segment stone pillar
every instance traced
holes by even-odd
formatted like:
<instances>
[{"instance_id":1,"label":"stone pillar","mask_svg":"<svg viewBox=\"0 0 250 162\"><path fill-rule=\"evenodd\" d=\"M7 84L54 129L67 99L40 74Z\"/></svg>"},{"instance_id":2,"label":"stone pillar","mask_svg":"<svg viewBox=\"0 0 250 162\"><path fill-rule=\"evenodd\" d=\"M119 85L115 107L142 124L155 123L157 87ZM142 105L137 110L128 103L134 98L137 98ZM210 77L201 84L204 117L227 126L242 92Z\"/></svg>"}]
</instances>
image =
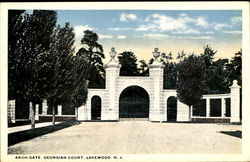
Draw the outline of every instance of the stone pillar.
<instances>
[{"instance_id":1,"label":"stone pillar","mask_svg":"<svg viewBox=\"0 0 250 162\"><path fill-rule=\"evenodd\" d=\"M183 103L178 100L177 101L177 121L189 121L189 106Z\"/></svg>"},{"instance_id":2,"label":"stone pillar","mask_svg":"<svg viewBox=\"0 0 250 162\"><path fill-rule=\"evenodd\" d=\"M47 115L48 106L47 103L47 99L45 99L44 101L43 99L42 108L42 115Z\"/></svg>"},{"instance_id":3,"label":"stone pillar","mask_svg":"<svg viewBox=\"0 0 250 162\"><path fill-rule=\"evenodd\" d=\"M87 113L85 111L86 104L85 106L83 105L77 108L77 112L78 116L77 114L77 120L87 120Z\"/></svg>"},{"instance_id":4,"label":"stone pillar","mask_svg":"<svg viewBox=\"0 0 250 162\"><path fill-rule=\"evenodd\" d=\"M150 104L149 116L149 120L152 121L163 121L166 115L166 111L164 114L164 106L163 87L163 70L164 66L158 59L159 55L160 57L160 52L158 52L158 48L155 48L155 50L153 53L154 58L155 58L153 63L150 65L149 66L149 77L152 78L153 89L152 100L152 104Z\"/></svg>"},{"instance_id":5,"label":"stone pillar","mask_svg":"<svg viewBox=\"0 0 250 162\"><path fill-rule=\"evenodd\" d=\"M210 99L208 98L206 98L206 117L210 117Z\"/></svg>"},{"instance_id":6,"label":"stone pillar","mask_svg":"<svg viewBox=\"0 0 250 162\"><path fill-rule=\"evenodd\" d=\"M58 105L58 115L62 115L62 105Z\"/></svg>"},{"instance_id":7,"label":"stone pillar","mask_svg":"<svg viewBox=\"0 0 250 162\"><path fill-rule=\"evenodd\" d=\"M119 103L117 87L118 87L117 83L117 79L119 76L121 66L115 59L115 57L116 53L114 48L111 48L111 52L110 53L111 59L109 63L104 66L104 67L106 71L106 88L108 95L106 96L108 96L105 101L106 101L107 106L105 106L102 104L101 116L101 120L119 120Z\"/></svg>"},{"instance_id":8,"label":"stone pillar","mask_svg":"<svg viewBox=\"0 0 250 162\"><path fill-rule=\"evenodd\" d=\"M39 120L39 104L36 104L35 115L35 120Z\"/></svg>"},{"instance_id":9,"label":"stone pillar","mask_svg":"<svg viewBox=\"0 0 250 162\"><path fill-rule=\"evenodd\" d=\"M231 95L230 93L231 99L231 115L230 122L234 123L236 122L240 122L240 87L237 82L237 80L234 80L233 83L234 84L230 87L231 91Z\"/></svg>"},{"instance_id":10,"label":"stone pillar","mask_svg":"<svg viewBox=\"0 0 250 162\"><path fill-rule=\"evenodd\" d=\"M225 98L221 98L221 117L225 117L226 115L226 102Z\"/></svg>"},{"instance_id":11,"label":"stone pillar","mask_svg":"<svg viewBox=\"0 0 250 162\"><path fill-rule=\"evenodd\" d=\"M8 122L15 123L15 100L9 100L8 103Z\"/></svg>"}]
</instances>

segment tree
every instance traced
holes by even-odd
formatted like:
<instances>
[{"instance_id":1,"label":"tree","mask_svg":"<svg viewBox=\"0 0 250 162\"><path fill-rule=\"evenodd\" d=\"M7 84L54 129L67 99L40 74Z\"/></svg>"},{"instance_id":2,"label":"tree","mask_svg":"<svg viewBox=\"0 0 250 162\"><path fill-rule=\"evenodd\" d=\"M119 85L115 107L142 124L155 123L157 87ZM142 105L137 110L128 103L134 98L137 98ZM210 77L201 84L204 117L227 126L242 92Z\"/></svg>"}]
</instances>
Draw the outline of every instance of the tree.
<instances>
[{"instance_id":1,"label":"tree","mask_svg":"<svg viewBox=\"0 0 250 162\"><path fill-rule=\"evenodd\" d=\"M166 55L167 54L163 53L162 54L161 62L165 65L164 68L164 81L163 85L165 89L175 89L176 87L177 71L176 67L176 63L171 61L172 60L173 60L172 52L171 52Z\"/></svg>"},{"instance_id":2,"label":"tree","mask_svg":"<svg viewBox=\"0 0 250 162\"><path fill-rule=\"evenodd\" d=\"M120 75L123 76L137 76L139 75L139 71L137 67L137 59L134 53L129 51L125 51L123 52L118 55L118 60L121 65Z\"/></svg>"},{"instance_id":3,"label":"tree","mask_svg":"<svg viewBox=\"0 0 250 162\"><path fill-rule=\"evenodd\" d=\"M165 63L167 62L164 62L165 65L164 70L164 88L169 89L174 89L176 88L177 76L177 69L176 65L177 67L176 63L169 62Z\"/></svg>"},{"instance_id":4,"label":"tree","mask_svg":"<svg viewBox=\"0 0 250 162\"><path fill-rule=\"evenodd\" d=\"M46 62L49 68L46 69L48 69L47 74L49 76L50 80L49 89L50 89L47 95L48 100L52 107L52 115L53 113L52 122L53 127L55 124L55 109L58 104L62 103L63 100L67 99L75 87L71 85L75 79L76 79L72 73L72 69L74 65L74 64L70 63L73 61L74 47L74 41L75 35L73 31L73 27L70 27L70 23L66 23L64 27L60 27L60 25L58 25L56 29L55 29L52 37L52 41L50 45L50 49L47 56L48 61Z\"/></svg>"},{"instance_id":5,"label":"tree","mask_svg":"<svg viewBox=\"0 0 250 162\"><path fill-rule=\"evenodd\" d=\"M204 76L203 76L205 68L204 60L200 57L193 54L192 54L179 63L177 67L179 73L178 77L177 86L177 96L180 101L189 106L189 120L191 120L191 106L198 102L201 99L204 86Z\"/></svg>"},{"instance_id":6,"label":"tree","mask_svg":"<svg viewBox=\"0 0 250 162\"><path fill-rule=\"evenodd\" d=\"M89 30L85 30L87 31L84 31L84 35L81 41L81 44L84 46L78 50L77 55L83 56L86 57L87 61L90 66L89 88L104 88L105 84L104 75L105 75L105 71L104 71L102 59L106 58L105 57L103 51L103 46L98 43L98 39L99 39L97 34Z\"/></svg>"},{"instance_id":7,"label":"tree","mask_svg":"<svg viewBox=\"0 0 250 162\"><path fill-rule=\"evenodd\" d=\"M77 108L86 103L87 99L88 89L87 91L88 85L88 80L90 75L89 71L90 67L88 66L86 58L83 57L79 55L74 56L72 63L74 63L73 64L71 72L72 79L71 86L71 90L69 95L67 101L71 103L73 107Z\"/></svg>"},{"instance_id":8,"label":"tree","mask_svg":"<svg viewBox=\"0 0 250 162\"><path fill-rule=\"evenodd\" d=\"M205 87L203 91L203 93L207 93L207 94L211 93L215 93L214 88L213 90L214 84L214 79L216 78L216 74L217 68L215 67L213 62L214 56L214 55L218 52L214 50L208 45L207 44L204 48L204 51L201 55L201 56L203 59L205 64L205 68L206 68L204 73L205 81Z\"/></svg>"},{"instance_id":9,"label":"tree","mask_svg":"<svg viewBox=\"0 0 250 162\"><path fill-rule=\"evenodd\" d=\"M18 23L16 27L12 32L17 33L18 38L17 40L13 39L9 40L9 55L10 53L9 62L9 67L11 68L9 76L9 79L13 79L14 86L15 94L11 93L12 97L21 97L28 101L32 101L31 123L31 127L34 128L35 126L35 121L34 117L35 109L35 104L40 102L40 100L46 96L46 87L47 80L48 79L44 78L43 69L44 66L41 66L41 62L44 62L44 57L43 56L47 53L51 39L50 40L56 21L57 15L55 11L38 10L34 10L32 15L27 14L23 14L17 21ZM13 41L18 43L16 45L13 49L12 45ZM11 27L8 31L10 32Z\"/></svg>"},{"instance_id":10,"label":"tree","mask_svg":"<svg viewBox=\"0 0 250 162\"><path fill-rule=\"evenodd\" d=\"M233 80L238 80L238 83L241 87L242 83L242 49L239 50L239 51L235 53L233 57L231 58L230 63L227 64L227 70L228 70L230 74L229 75L230 84L232 84Z\"/></svg>"},{"instance_id":11,"label":"tree","mask_svg":"<svg viewBox=\"0 0 250 162\"><path fill-rule=\"evenodd\" d=\"M140 63L140 67L138 68L140 76L148 76L149 74L148 64L144 61L146 60L140 60L139 63Z\"/></svg>"},{"instance_id":12,"label":"tree","mask_svg":"<svg viewBox=\"0 0 250 162\"><path fill-rule=\"evenodd\" d=\"M18 81L20 76L19 70L23 68L24 61L21 61L22 53L21 42L22 44L24 39L23 34L26 29L26 24L23 23L23 16L22 14L26 11L24 10L9 10L8 13L8 86L8 99L10 100L18 98L18 91L20 87L18 87Z\"/></svg>"}]
</instances>

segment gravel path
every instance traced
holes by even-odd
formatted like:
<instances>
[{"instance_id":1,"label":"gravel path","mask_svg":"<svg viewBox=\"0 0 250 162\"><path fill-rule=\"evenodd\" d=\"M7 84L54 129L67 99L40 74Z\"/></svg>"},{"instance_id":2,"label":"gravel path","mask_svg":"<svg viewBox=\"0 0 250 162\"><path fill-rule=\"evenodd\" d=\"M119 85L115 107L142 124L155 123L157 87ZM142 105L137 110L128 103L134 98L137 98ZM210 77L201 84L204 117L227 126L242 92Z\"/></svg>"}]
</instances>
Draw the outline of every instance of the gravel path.
<instances>
[{"instance_id":1,"label":"gravel path","mask_svg":"<svg viewBox=\"0 0 250 162\"><path fill-rule=\"evenodd\" d=\"M9 147L9 153L34 154L187 154L195 154L199 153L203 154L232 154L241 152L241 138L239 138L220 133L220 131L232 131L241 130L241 125L217 124L201 124L179 123L156 123L145 121L121 121L119 122L86 122L45 135L23 142L17 144Z\"/></svg>"}]
</instances>

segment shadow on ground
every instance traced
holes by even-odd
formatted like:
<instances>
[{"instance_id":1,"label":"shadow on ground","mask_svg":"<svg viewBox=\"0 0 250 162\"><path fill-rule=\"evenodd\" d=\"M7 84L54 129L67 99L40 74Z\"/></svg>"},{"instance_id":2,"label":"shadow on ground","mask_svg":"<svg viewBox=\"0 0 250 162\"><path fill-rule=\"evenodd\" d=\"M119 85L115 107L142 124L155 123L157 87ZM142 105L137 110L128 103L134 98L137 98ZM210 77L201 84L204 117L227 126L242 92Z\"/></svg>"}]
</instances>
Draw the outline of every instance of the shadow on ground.
<instances>
[{"instance_id":1,"label":"shadow on ground","mask_svg":"<svg viewBox=\"0 0 250 162\"><path fill-rule=\"evenodd\" d=\"M8 134L8 146L10 146L20 142L26 141L40 136L43 135L57 131L71 126L79 124L79 122L73 121L68 121L66 122L65 122L57 124L53 127L54 126L49 126L38 128L18 132L16 132Z\"/></svg>"},{"instance_id":2,"label":"shadow on ground","mask_svg":"<svg viewBox=\"0 0 250 162\"><path fill-rule=\"evenodd\" d=\"M8 123L8 127L10 128L11 127L22 126L31 124L31 121L30 120L26 120L24 121L17 121L14 123ZM36 125L38 123L43 123L40 121L36 121Z\"/></svg>"},{"instance_id":3,"label":"shadow on ground","mask_svg":"<svg viewBox=\"0 0 250 162\"><path fill-rule=\"evenodd\" d=\"M239 138L242 138L242 132L238 130L236 131L220 131L220 133L221 133L232 136Z\"/></svg>"}]
</instances>

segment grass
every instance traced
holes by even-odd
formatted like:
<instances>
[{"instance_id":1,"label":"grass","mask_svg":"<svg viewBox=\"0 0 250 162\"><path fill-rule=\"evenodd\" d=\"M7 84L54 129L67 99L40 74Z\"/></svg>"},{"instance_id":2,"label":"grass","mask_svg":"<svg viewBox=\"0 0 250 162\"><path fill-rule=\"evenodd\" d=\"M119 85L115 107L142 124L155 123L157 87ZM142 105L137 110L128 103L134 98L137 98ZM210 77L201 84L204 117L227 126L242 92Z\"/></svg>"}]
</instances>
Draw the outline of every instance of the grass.
<instances>
[{"instance_id":1,"label":"grass","mask_svg":"<svg viewBox=\"0 0 250 162\"><path fill-rule=\"evenodd\" d=\"M29 140L43 135L57 131L71 126L79 124L79 122L73 121L66 121L68 122L63 122L55 125L54 127L50 125L50 126L43 127L39 128L31 129L18 132L16 132L8 134L8 146L10 146L18 143L21 142Z\"/></svg>"}]
</instances>

